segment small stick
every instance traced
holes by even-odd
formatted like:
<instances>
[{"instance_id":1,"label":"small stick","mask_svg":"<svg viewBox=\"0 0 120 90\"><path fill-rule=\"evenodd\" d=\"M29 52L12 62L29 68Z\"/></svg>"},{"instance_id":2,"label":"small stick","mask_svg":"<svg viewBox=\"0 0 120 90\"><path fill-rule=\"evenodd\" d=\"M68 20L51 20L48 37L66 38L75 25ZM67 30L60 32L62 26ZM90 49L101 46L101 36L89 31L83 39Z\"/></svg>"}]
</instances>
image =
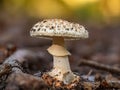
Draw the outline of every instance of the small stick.
<instances>
[{"instance_id":1,"label":"small stick","mask_svg":"<svg viewBox=\"0 0 120 90\"><path fill-rule=\"evenodd\" d=\"M88 72L87 77L89 77L93 71L92 69Z\"/></svg>"},{"instance_id":2,"label":"small stick","mask_svg":"<svg viewBox=\"0 0 120 90\"><path fill-rule=\"evenodd\" d=\"M81 62L80 60L79 66L84 65L92 67L98 69L102 70L107 71L114 74L120 74L120 68L112 67L108 65L98 63L94 61L90 60L89 61L87 60L82 60Z\"/></svg>"}]
</instances>

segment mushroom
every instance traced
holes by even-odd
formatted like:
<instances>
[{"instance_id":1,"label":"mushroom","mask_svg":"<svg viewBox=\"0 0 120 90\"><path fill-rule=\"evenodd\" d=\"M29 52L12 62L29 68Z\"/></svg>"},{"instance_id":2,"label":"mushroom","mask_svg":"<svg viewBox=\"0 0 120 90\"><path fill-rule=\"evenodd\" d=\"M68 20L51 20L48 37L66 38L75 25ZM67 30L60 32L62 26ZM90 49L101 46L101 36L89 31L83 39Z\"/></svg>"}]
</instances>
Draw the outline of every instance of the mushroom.
<instances>
[{"instance_id":1,"label":"mushroom","mask_svg":"<svg viewBox=\"0 0 120 90\"><path fill-rule=\"evenodd\" d=\"M49 53L53 56L53 69L51 71L47 72L48 75L64 83L65 84L69 84L74 81L79 79L79 76L75 75L71 70L69 62L69 60L68 56L71 55L69 51L65 48L65 41L63 40L77 40L81 38L88 38L88 33L86 29L85 31L85 28L81 25L73 23L71 23L67 21L59 19L47 19L45 20L44 20L40 22L39 22L33 26L33 27L30 31L30 35L34 37L40 37L50 39L54 40L53 41L52 45L47 49Z\"/></svg>"}]
</instances>

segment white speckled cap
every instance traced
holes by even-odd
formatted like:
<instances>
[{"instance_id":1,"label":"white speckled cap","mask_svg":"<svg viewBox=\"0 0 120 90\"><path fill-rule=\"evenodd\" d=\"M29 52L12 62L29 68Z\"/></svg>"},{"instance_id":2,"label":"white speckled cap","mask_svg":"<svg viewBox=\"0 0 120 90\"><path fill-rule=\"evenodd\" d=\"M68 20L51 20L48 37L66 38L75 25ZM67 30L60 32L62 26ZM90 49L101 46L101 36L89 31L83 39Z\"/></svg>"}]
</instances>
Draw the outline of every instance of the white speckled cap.
<instances>
[{"instance_id":1,"label":"white speckled cap","mask_svg":"<svg viewBox=\"0 0 120 90\"><path fill-rule=\"evenodd\" d=\"M35 24L30 31L30 35L34 37L44 37L48 38L55 37L64 37L66 39L77 39L84 38L88 38L88 31L86 30L85 29L82 25L77 24L69 22L64 20L58 19L48 19L44 20Z\"/></svg>"}]
</instances>

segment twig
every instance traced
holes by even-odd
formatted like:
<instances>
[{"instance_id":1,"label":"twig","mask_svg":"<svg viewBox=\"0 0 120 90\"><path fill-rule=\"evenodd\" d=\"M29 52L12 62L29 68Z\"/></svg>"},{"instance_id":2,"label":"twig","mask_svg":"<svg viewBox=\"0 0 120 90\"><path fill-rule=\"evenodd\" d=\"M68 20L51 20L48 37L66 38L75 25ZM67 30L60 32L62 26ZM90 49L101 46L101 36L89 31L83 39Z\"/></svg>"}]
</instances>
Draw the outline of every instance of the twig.
<instances>
[{"instance_id":1,"label":"twig","mask_svg":"<svg viewBox=\"0 0 120 90\"><path fill-rule=\"evenodd\" d=\"M80 60L79 66L84 65L92 67L98 69L107 71L114 74L120 74L120 68L112 67L108 65L98 63L94 61L90 60L82 60L81 62Z\"/></svg>"}]
</instances>

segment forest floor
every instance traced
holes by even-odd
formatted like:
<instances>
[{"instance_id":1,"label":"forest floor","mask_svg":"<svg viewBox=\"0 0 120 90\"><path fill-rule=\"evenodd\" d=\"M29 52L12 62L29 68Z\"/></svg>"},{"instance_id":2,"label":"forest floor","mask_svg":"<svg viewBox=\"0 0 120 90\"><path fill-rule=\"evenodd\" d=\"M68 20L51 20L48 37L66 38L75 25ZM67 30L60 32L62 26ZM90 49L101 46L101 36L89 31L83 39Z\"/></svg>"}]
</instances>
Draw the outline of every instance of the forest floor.
<instances>
[{"instance_id":1,"label":"forest floor","mask_svg":"<svg viewBox=\"0 0 120 90\"><path fill-rule=\"evenodd\" d=\"M88 26L90 37L89 39L76 41L66 41L66 46L68 49L72 54L69 58L72 71L78 75L79 75L81 79L80 83L81 83L79 88L74 90L81 90L79 89L86 90L120 90L120 29L119 31L120 27L119 25L115 25L113 26L109 24L102 27L98 26ZM18 28L22 30L15 30L17 29L12 27L10 28L6 28L4 26L0 32L0 90L51 90L54 88L49 86L43 81L41 77L44 72L51 70L52 66L52 56L48 53L46 49L51 45L51 41L50 40L31 38L29 35L29 30L24 31L24 28Z\"/></svg>"}]
</instances>

